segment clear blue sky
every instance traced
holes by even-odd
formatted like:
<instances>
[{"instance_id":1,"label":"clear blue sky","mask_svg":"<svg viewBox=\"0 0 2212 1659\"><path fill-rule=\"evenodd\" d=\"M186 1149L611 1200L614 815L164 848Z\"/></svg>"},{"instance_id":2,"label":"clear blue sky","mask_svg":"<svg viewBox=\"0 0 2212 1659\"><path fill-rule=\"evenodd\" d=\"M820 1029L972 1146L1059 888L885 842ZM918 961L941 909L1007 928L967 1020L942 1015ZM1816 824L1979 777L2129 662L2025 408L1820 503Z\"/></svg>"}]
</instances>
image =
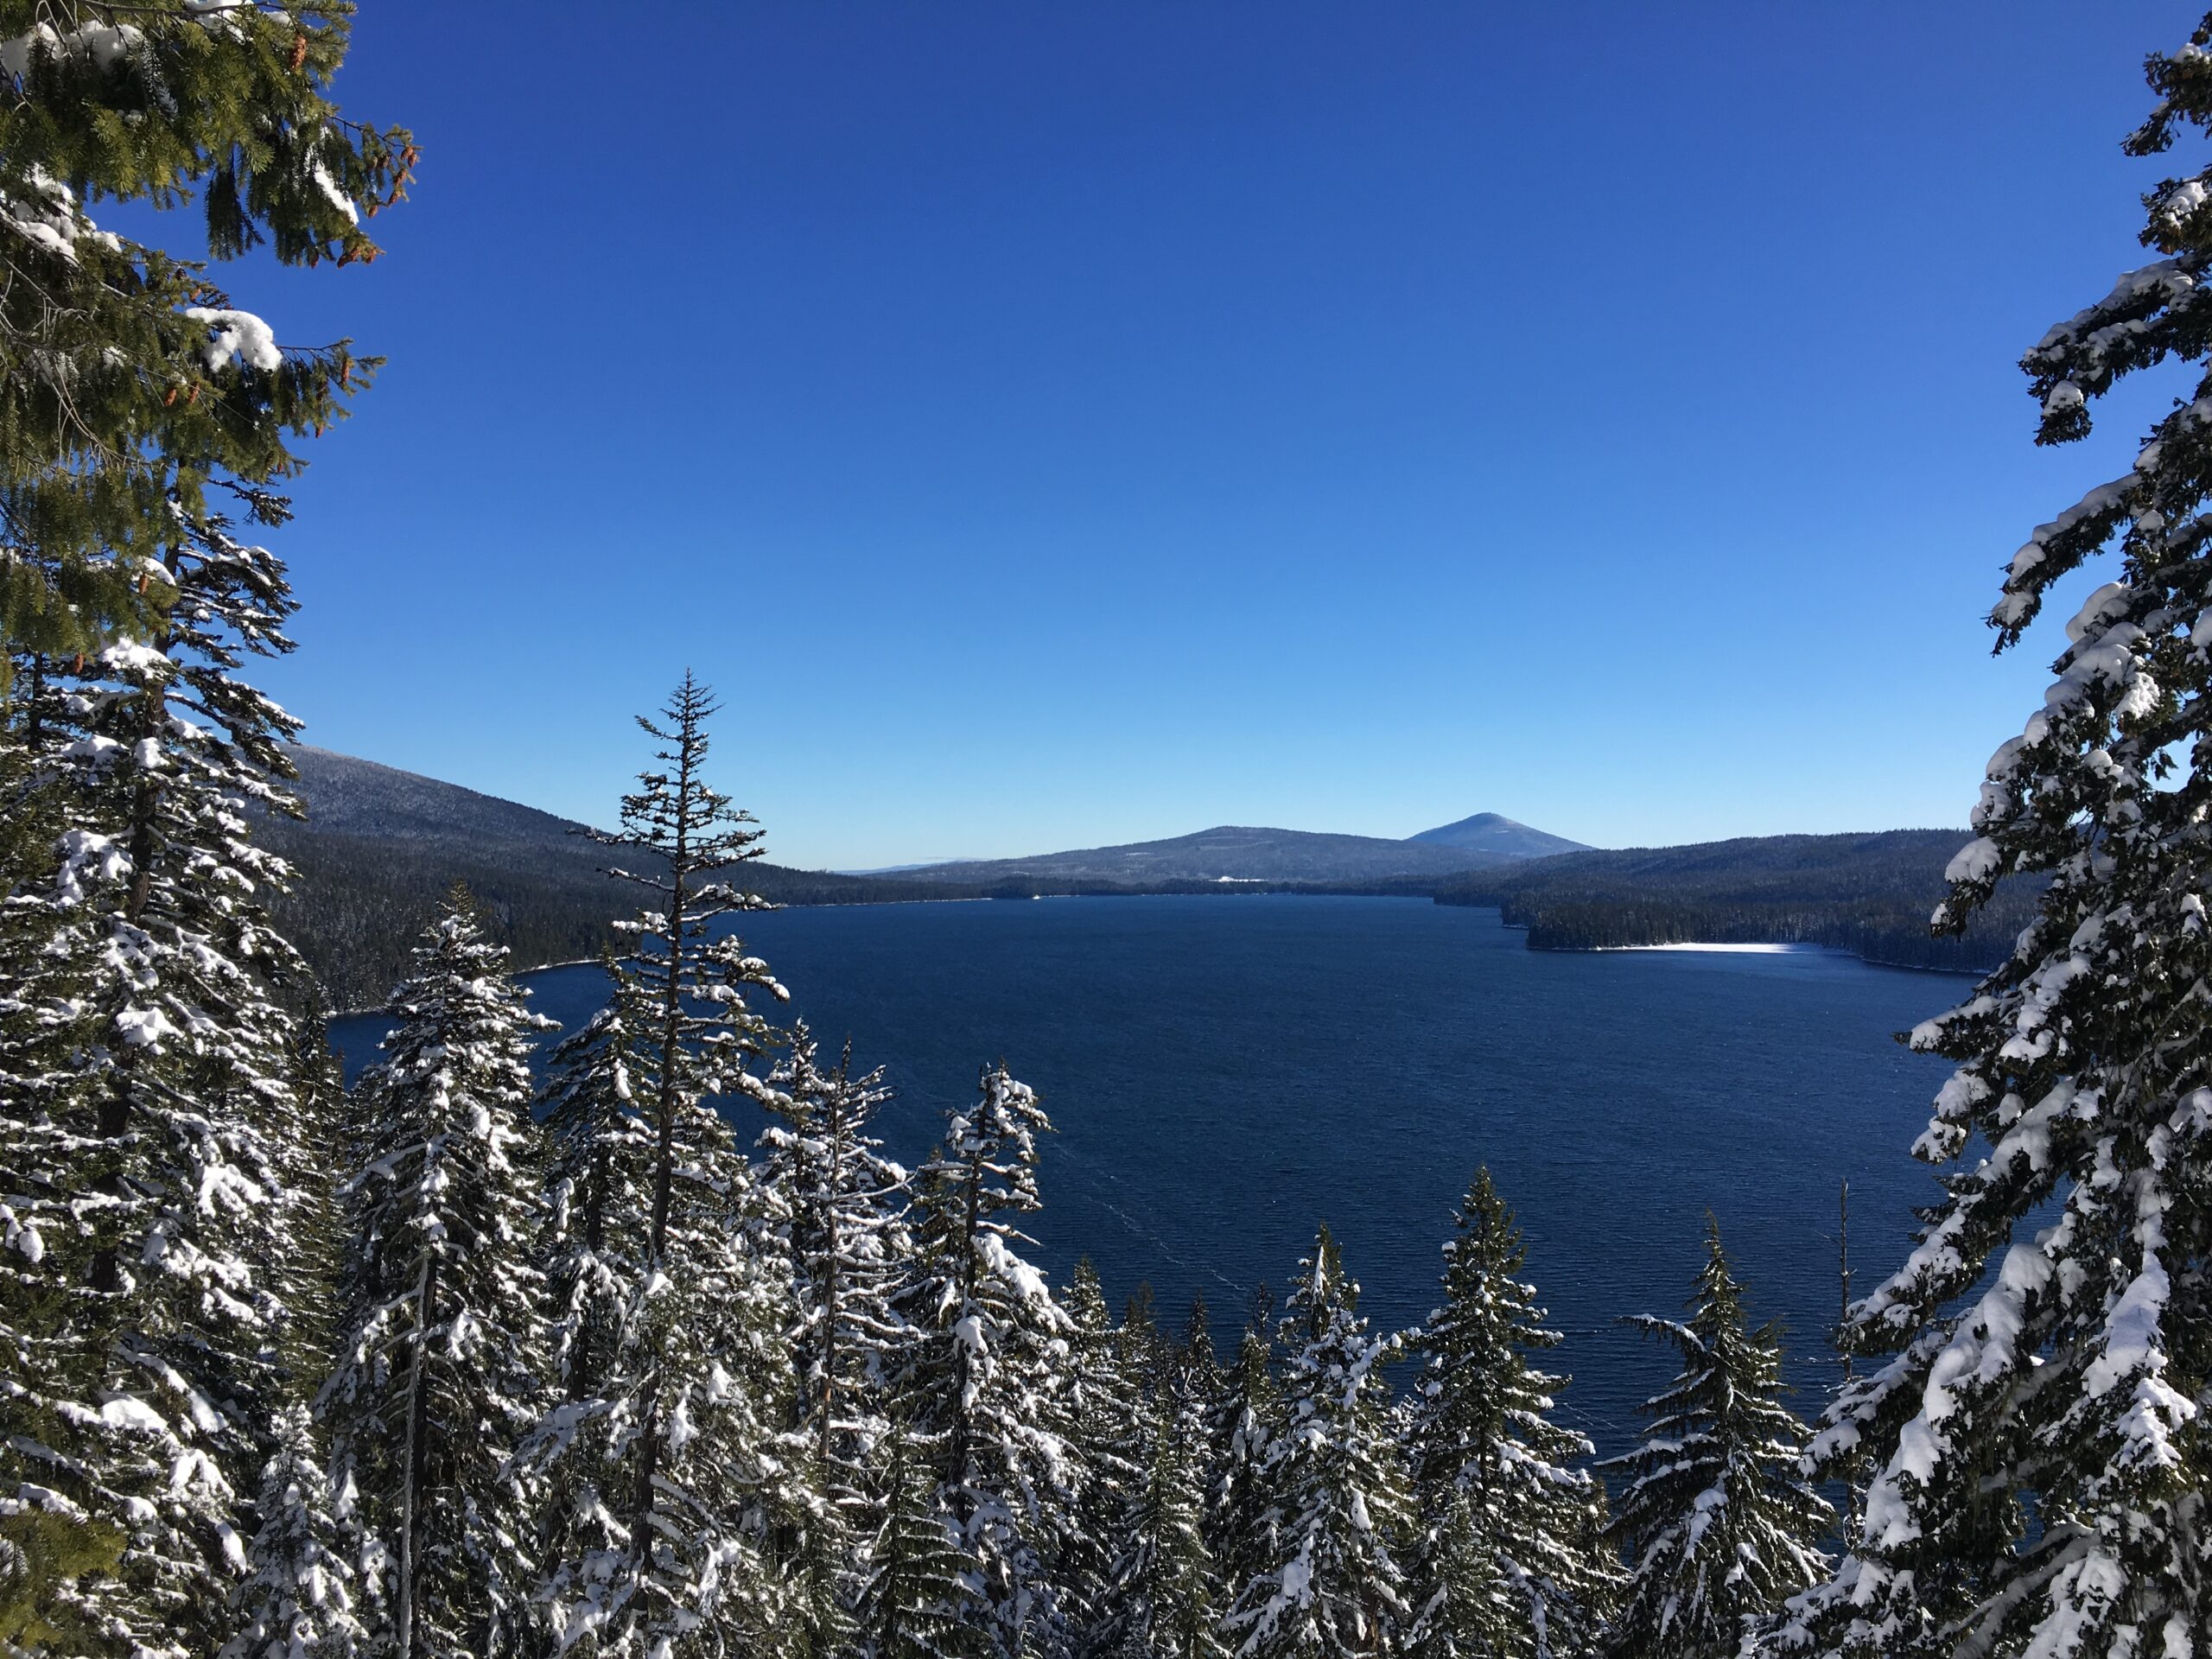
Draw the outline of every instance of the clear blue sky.
<instances>
[{"instance_id":1,"label":"clear blue sky","mask_svg":"<svg viewBox=\"0 0 2212 1659\"><path fill-rule=\"evenodd\" d=\"M928 3L573 4L367 0L341 94L353 113L412 124L425 152L414 200L377 223L389 254L368 270L232 274L237 295L296 343L348 334L392 360L355 417L315 447L296 525L276 535L305 600L299 656L267 677L319 743L598 821L644 757L632 721L690 664L725 693L719 775L766 823L779 861L840 868L1154 837L1226 821L1397 836L1484 809L1603 845L1963 822L1986 757L2037 702L2061 618L1998 662L1981 622L2003 563L2032 526L2126 463L2148 393L2090 446L2038 453L2017 357L2140 256L2136 196L2161 170L2117 151L2145 106L2141 57L2183 39L2196 10L2178 3L1726 4Z\"/></svg>"}]
</instances>

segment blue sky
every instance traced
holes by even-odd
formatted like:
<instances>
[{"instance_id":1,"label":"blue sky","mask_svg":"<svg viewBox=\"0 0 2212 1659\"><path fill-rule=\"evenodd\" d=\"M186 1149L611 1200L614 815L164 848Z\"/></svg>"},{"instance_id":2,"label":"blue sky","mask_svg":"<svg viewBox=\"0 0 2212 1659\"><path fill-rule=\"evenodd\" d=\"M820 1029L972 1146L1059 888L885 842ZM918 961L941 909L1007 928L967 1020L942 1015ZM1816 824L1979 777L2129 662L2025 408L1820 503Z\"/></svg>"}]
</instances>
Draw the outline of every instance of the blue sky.
<instances>
[{"instance_id":1,"label":"blue sky","mask_svg":"<svg viewBox=\"0 0 2212 1659\"><path fill-rule=\"evenodd\" d=\"M388 256L370 270L230 272L235 296L297 343L348 334L391 363L354 418L317 445L279 547L298 578L302 652L267 677L319 743L598 821L644 758L632 722L689 663L724 692L719 776L766 823L778 861L841 868L1141 839L1231 822L1398 836L1484 809L1602 845L1963 822L1985 758L2037 702L2061 617L1998 661L1982 623L2001 565L2033 525L2122 467L2168 385L2130 394L2092 445L2037 452L2018 354L2140 257L2137 196L2162 170L2117 150L2145 105L2141 58L2186 36L2190 5L1227 3L444 4L370 0L340 92L351 113L411 124L425 152L413 201L376 222Z\"/></svg>"}]
</instances>

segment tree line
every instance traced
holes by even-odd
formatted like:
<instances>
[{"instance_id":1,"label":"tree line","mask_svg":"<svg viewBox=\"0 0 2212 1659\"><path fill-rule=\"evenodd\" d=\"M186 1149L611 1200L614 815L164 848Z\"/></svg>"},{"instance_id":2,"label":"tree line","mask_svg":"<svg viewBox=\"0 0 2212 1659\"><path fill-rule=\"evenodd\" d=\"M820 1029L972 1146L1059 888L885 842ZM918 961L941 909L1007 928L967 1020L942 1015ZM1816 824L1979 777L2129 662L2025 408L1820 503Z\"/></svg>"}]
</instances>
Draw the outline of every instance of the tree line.
<instances>
[{"instance_id":1,"label":"tree line","mask_svg":"<svg viewBox=\"0 0 2212 1659\"><path fill-rule=\"evenodd\" d=\"M1587 950L1691 943L1807 943L1850 951L1878 964L1984 972L2004 960L2035 909L2041 884L2030 879L2014 884L1955 930L1931 930L1929 914L1946 890L1943 870L1960 844L1956 832L1901 830L1868 835L1772 836L1678 848L1573 854L1450 880L1434 890L1439 903L1497 907L1507 925L1524 928L1533 949Z\"/></svg>"},{"instance_id":2,"label":"tree line","mask_svg":"<svg viewBox=\"0 0 2212 1659\"><path fill-rule=\"evenodd\" d=\"M1226 1359L1137 1307L1113 1321L1091 1274L1056 1291L1027 1260L1043 1104L997 1064L918 1170L893 1166L868 1130L881 1084L768 1019L782 989L741 938L760 830L708 781L704 688L680 686L607 853L644 891L611 949L609 1001L531 1083L527 1004L465 898L429 918L398 988L384 1060L347 1091L321 1030L329 1000L270 909L294 875L256 823L291 811L290 716L251 685L247 665L289 651L288 574L249 534L289 513L276 487L375 366L346 343L289 348L189 261L100 229L90 203L200 200L213 259L261 243L300 265L375 257L363 221L400 197L416 159L406 133L347 121L327 96L351 16L335 0L0 4L0 619L8 662L0 767L0 1643L14 1654L159 1659L854 1653L877 1656L1872 1656L2195 1659L2212 1624L2212 945L2203 823L2212 804L2212 387L2159 415L2131 469L2038 527L2011 560L1991 624L2014 645L2060 583L2112 545L2118 574L2081 601L2042 704L1993 755L1934 925L1955 935L2003 893L2032 895L2005 959L1910 1043L1955 1065L1914 1152L1946 1172L1910 1254L1842 1319L1852 1373L1810 1426L1780 1404L1772 1336L1749 1329L1716 1233L1685 1319L1647 1322L1681 1357L1639 1449L1606 1468L1552 1414L1559 1381L1509 1211L1479 1175L1456 1218L1438 1310L1414 1332L1374 1332L1328 1235ZM2199 169L2145 194L2145 264L2027 354L2043 443L2074 442L2120 378L2171 360L2205 372L2212 174ZM2126 149L2149 157L2212 125L2212 18L2147 68L2156 104Z\"/></svg>"},{"instance_id":3,"label":"tree line","mask_svg":"<svg viewBox=\"0 0 2212 1659\"><path fill-rule=\"evenodd\" d=\"M663 746L606 842L648 892L608 965L608 1001L531 1076L536 1018L463 888L422 930L379 1060L347 1091L270 984L212 1058L162 1014L221 983L247 1008L258 907L235 897L212 913L191 882L159 880L137 918L156 984L67 981L149 1039L79 1078L48 1037L21 1032L11 1060L41 1057L49 1087L11 1180L10 1344L24 1363L5 1406L16 1504L1 1520L0 1637L21 1650L359 1656L769 1653L885 1656L1690 1653L1726 1643L1820 1578L1828 1510L1797 1467L1808 1433L1783 1406L1775 1339L1749 1329L1716 1232L1688 1321L1651 1320L1684 1362L1623 1476L1617 1517L1587 1440L1552 1419L1561 1387L1511 1213L1481 1173L1457 1215L1437 1311L1414 1332L1376 1332L1325 1228L1274 1320L1259 1311L1233 1357L1215 1354L1203 1305L1171 1336L1141 1295L1116 1323L1088 1263L1058 1292L1027 1259L1043 1104L996 1063L916 1171L890 1161L869 1128L885 1086L763 1014L785 992L731 925L766 903L729 879L758 854L759 829L706 780L708 693L688 678L652 732ZM244 769L164 786L178 826L216 823ZM83 1159L86 1125L127 1090L132 1121L108 1160ZM206 835L172 851L180 870L238 859L243 843ZM36 1005L60 1012L60 984L32 982Z\"/></svg>"}]
</instances>

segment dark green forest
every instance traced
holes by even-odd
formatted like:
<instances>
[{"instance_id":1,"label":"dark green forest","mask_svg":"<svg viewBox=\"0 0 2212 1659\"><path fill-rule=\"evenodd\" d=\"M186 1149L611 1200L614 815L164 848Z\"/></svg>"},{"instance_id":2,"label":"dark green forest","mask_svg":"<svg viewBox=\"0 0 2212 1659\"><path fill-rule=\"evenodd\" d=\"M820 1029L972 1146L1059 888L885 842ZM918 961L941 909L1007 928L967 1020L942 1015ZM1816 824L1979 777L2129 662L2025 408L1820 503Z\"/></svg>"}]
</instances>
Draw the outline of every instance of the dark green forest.
<instances>
[{"instance_id":1,"label":"dark green forest","mask_svg":"<svg viewBox=\"0 0 2212 1659\"><path fill-rule=\"evenodd\" d=\"M2004 959L2034 913L2041 883L2026 880L2008 884L1956 936L1936 937L1929 918L1947 892L1944 868L1967 838L1964 831L1930 830L1849 835L1757 837L1666 849L1576 853L1471 874L1438 886L1433 894L1439 903L1498 907L1507 925L1526 928L1531 949L1580 950L1699 942L1812 944L1847 950L1877 963L1953 970L1986 970Z\"/></svg>"}]
</instances>

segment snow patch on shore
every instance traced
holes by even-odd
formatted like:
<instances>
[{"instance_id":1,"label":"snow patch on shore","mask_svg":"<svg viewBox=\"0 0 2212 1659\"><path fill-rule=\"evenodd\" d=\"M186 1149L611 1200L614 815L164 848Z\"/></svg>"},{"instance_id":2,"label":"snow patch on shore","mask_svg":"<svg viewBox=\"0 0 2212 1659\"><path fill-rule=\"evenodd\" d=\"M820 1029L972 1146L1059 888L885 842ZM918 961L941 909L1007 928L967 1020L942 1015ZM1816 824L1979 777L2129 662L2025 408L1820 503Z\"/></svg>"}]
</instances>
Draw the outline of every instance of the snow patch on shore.
<instances>
[{"instance_id":1,"label":"snow patch on shore","mask_svg":"<svg viewBox=\"0 0 2212 1659\"><path fill-rule=\"evenodd\" d=\"M1656 951L1747 954L1796 954L1818 952L1823 948L1818 944L1798 943L1715 943L1681 942L1673 944L1595 947L1601 951Z\"/></svg>"}]
</instances>

